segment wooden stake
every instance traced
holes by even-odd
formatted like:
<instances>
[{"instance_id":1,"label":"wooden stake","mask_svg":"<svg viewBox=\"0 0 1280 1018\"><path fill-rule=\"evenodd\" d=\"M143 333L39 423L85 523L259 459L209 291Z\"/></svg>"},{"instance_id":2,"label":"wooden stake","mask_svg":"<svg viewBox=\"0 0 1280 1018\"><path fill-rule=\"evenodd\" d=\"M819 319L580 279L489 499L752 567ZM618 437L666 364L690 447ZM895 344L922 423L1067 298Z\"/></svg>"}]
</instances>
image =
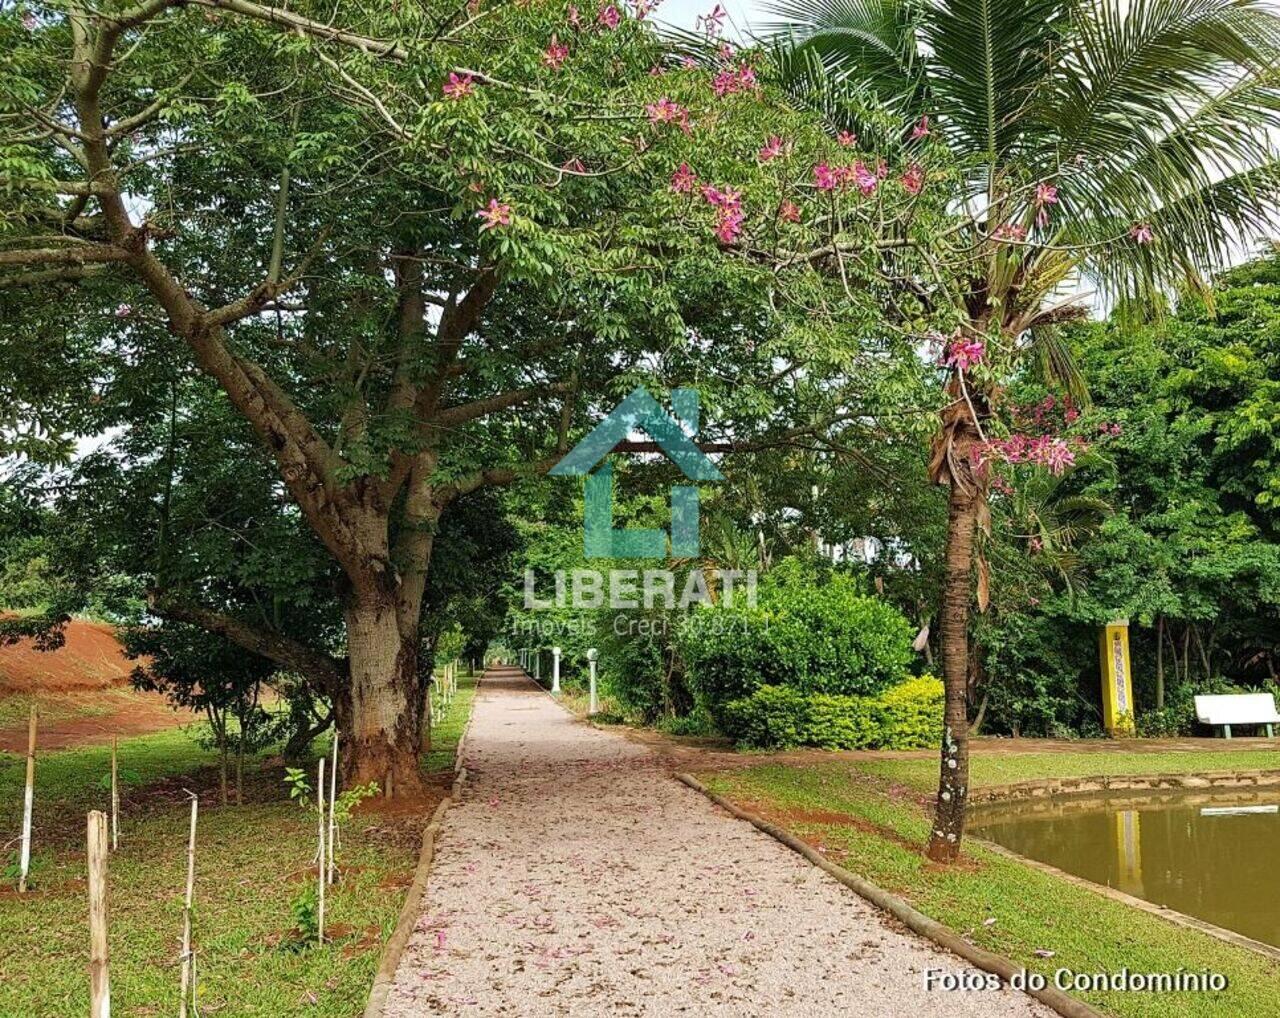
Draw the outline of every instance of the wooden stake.
<instances>
[{"instance_id":1,"label":"wooden stake","mask_svg":"<svg viewBox=\"0 0 1280 1018\"><path fill-rule=\"evenodd\" d=\"M33 702L30 713L28 737L28 748L25 777L24 808L21 839L20 860L19 892L25 894L30 860L36 746L37 736L37 707Z\"/></svg>"},{"instance_id":2,"label":"wooden stake","mask_svg":"<svg viewBox=\"0 0 1280 1018\"><path fill-rule=\"evenodd\" d=\"M101 811L92 811L88 813L87 842L90 946L91 1018L110 1018L109 958L107 927L108 919L107 880L107 816Z\"/></svg>"},{"instance_id":3,"label":"wooden stake","mask_svg":"<svg viewBox=\"0 0 1280 1018\"><path fill-rule=\"evenodd\" d=\"M336 824L335 817L335 808L337 787L339 742L338 732L335 727L333 742L333 752L331 768L328 819L327 857L328 861L327 882L332 885L336 876L336 868L334 856Z\"/></svg>"},{"instance_id":4,"label":"wooden stake","mask_svg":"<svg viewBox=\"0 0 1280 1018\"><path fill-rule=\"evenodd\" d=\"M188 792L191 797L191 811L188 843L187 848L187 871L184 902L181 954L181 973L179 1018L186 1018L189 999L195 996L194 977L194 960L191 947L191 927L195 865L195 849L199 799L196 794Z\"/></svg>"},{"instance_id":5,"label":"wooden stake","mask_svg":"<svg viewBox=\"0 0 1280 1018\"><path fill-rule=\"evenodd\" d=\"M117 737L113 736L111 760L111 829L112 851L118 850L119 790L118 783L118 771L117 758L118 742Z\"/></svg>"},{"instance_id":6,"label":"wooden stake","mask_svg":"<svg viewBox=\"0 0 1280 1018\"><path fill-rule=\"evenodd\" d=\"M326 868L325 835L325 761L322 757L319 762L318 785L318 843L318 894L317 929L318 943L323 944L324 936Z\"/></svg>"}]
</instances>

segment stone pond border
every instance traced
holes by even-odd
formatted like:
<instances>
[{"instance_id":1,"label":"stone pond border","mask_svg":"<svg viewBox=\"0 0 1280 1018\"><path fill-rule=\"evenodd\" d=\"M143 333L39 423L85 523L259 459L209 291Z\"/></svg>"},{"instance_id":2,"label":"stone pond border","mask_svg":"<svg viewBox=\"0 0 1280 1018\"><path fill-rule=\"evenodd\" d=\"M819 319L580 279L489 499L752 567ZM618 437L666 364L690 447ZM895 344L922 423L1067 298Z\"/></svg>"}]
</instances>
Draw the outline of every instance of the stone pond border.
<instances>
[{"instance_id":1,"label":"stone pond border","mask_svg":"<svg viewBox=\"0 0 1280 1018\"><path fill-rule=\"evenodd\" d=\"M1038 779L997 786L987 786L971 789L969 797L970 805L975 807L995 802L1007 804L1029 800L1091 795L1123 791L1200 790L1280 787L1280 769L1255 769L1251 770L1221 770L1188 773L1092 776L1088 777Z\"/></svg>"},{"instance_id":2,"label":"stone pond border","mask_svg":"<svg viewBox=\"0 0 1280 1018\"><path fill-rule=\"evenodd\" d=\"M677 773L675 777L689 787L705 796L737 818L746 821L791 849L878 908L887 912L914 932L946 950L961 957L983 971L994 973L1007 983L1024 968L1011 960L980 948L963 939L955 931L920 912L903 900L825 858L813 848L786 830L742 808L711 790L688 773ZM1103 1018L1103 1014L1085 1003L1049 985L1042 990L1021 990L1066 1018Z\"/></svg>"},{"instance_id":3,"label":"stone pond border","mask_svg":"<svg viewBox=\"0 0 1280 1018\"><path fill-rule=\"evenodd\" d=\"M423 832L422 844L413 879L394 930L384 946L362 1018L380 1018L391 989L399 963L419 915L434 858L435 842L449 808L461 798L467 774L463 761L465 743L472 724L476 699L479 695L484 677L483 669L476 681L467 721L455 747L454 780L450 790L438 805Z\"/></svg>"}]
</instances>

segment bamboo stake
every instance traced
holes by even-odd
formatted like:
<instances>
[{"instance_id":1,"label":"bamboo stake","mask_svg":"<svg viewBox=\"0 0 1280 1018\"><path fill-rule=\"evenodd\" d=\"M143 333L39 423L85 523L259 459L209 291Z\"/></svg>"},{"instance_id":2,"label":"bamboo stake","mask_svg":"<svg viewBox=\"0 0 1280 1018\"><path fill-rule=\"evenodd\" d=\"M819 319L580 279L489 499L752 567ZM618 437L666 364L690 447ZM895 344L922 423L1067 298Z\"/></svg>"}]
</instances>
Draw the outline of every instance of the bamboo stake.
<instances>
[{"instance_id":1,"label":"bamboo stake","mask_svg":"<svg viewBox=\"0 0 1280 1018\"><path fill-rule=\"evenodd\" d=\"M29 719L28 746L25 777L24 804L20 856L20 871L18 891L25 894L29 869L33 808L35 761L37 734L37 707L33 702Z\"/></svg>"},{"instance_id":2,"label":"bamboo stake","mask_svg":"<svg viewBox=\"0 0 1280 1018\"><path fill-rule=\"evenodd\" d=\"M117 737L113 736L111 762L111 829L112 851L118 850L119 790L118 783L118 764L117 760L118 742Z\"/></svg>"},{"instance_id":3,"label":"bamboo stake","mask_svg":"<svg viewBox=\"0 0 1280 1018\"><path fill-rule=\"evenodd\" d=\"M87 832L88 887L89 903L91 1001L91 1018L110 1018L109 959L107 928L108 911L107 890L107 816L101 811L88 812Z\"/></svg>"},{"instance_id":4,"label":"bamboo stake","mask_svg":"<svg viewBox=\"0 0 1280 1018\"><path fill-rule=\"evenodd\" d=\"M324 938L326 868L325 835L325 758L319 760L318 785L318 839L319 843L318 854L318 892L317 929L318 943L323 944Z\"/></svg>"},{"instance_id":5,"label":"bamboo stake","mask_svg":"<svg viewBox=\"0 0 1280 1018\"><path fill-rule=\"evenodd\" d=\"M328 813L328 831L327 854L328 863L327 882L332 885L336 877L336 868L334 856L336 825L335 814L335 808L337 788L339 741L338 733L335 727L333 742L333 753L331 766L329 808Z\"/></svg>"},{"instance_id":6,"label":"bamboo stake","mask_svg":"<svg viewBox=\"0 0 1280 1018\"><path fill-rule=\"evenodd\" d=\"M195 995L194 978L194 960L191 947L191 927L195 865L195 848L199 800L196 794L188 792L191 799L191 812L187 853L187 871L184 902L181 956L181 980L179 1018L186 1018L189 999L193 999Z\"/></svg>"}]
</instances>

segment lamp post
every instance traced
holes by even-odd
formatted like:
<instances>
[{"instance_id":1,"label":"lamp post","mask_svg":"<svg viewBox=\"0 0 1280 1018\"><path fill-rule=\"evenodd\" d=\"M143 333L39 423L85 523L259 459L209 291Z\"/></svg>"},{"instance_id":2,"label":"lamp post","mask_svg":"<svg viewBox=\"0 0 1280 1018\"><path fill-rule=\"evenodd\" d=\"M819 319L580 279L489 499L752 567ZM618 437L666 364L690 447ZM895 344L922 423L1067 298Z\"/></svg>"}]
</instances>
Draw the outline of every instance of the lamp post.
<instances>
[{"instance_id":1,"label":"lamp post","mask_svg":"<svg viewBox=\"0 0 1280 1018\"><path fill-rule=\"evenodd\" d=\"M536 683L540 684L540 672L541 648L536 648L534 651L534 678Z\"/></svg>"},{"instance_id":2,"label":"lamp post","mask_svg":"<svg viewBox=\"0 0 1280 1018\"><path fill-rule=\"evenodd\" d=\"M597 688L597 668L596 663L598 655L597 649L591 647L587 653L589 668L589 716L598 712Z\"/></svg>"},{"instance_id":3,"label":"lamp post","mask_svg":"<svg viewBox=\"0 0 1280 1018\"><path fill-rule=\"evenodd\" d=\"M558 696L560 692L560 659L562 651L558 645L552 648L553 661L552 684L551 693Z\"/></svg>"}]
</instances>

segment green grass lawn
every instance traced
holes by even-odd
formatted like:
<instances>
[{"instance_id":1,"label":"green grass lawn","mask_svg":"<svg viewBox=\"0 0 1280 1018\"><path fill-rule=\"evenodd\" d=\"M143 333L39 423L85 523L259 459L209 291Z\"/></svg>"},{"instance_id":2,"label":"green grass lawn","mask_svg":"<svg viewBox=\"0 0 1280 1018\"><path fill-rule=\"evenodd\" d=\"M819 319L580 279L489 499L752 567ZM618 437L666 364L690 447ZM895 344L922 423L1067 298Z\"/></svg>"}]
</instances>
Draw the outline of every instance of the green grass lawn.
<instances>
[{"instance_id":1,"label":"green grass lawn","mask_svg":"<svg viewBox=\"0 0 1280 1018\"><path fill-rule=\"evenodd\" d=\"M977 846L969 846L965 863L950 869L929 864L920 852L928 833L928 819L912 795L903 795L900 783L921 787L937 773L933 761L844 761L808 765L768 764L744 770L697 775L709 788L778 822L826 851L827 857L903 898L981 946L1050 976L1060 966L1079 972L1112 971L1127 966L1133 971L1215 970L1228 976L1230 987L1220 994L1082 993L1081 997L1114 1015L1205 1018L1271 1018L1280 1012L1280 964L1247 950L1176 925ZM1036 754L1036 760L974 758L975 773L985 783L1067 773L1100 773L1084 769L1088 760L1117 774L1117 756ZM1172 769L1169 760L1142 754L1126 754L1135 768ZM1260 763L1229 764L1217 754L1213 766L1256 766ZM1038 958L1036 950L1054 951L1053 958Z\"/></svg>"},{"instance_id":2,"label":"green grass lawn","mask_svg":"<svg viewBox=\"0 0 1280 1018\"><path fill-rule=\"evenodd\" d=\"M314 881L315 817L287 799L282 767L273 761L256 761L246 781L246 805L216 807L216 757L178 729L122 741L119 766L136 776L137 785L125 790L120 850L109 858L111 980L113 1012L126 1017L176 1013L187 821L184 784L203 788L197 848L194 926L201 1014L271 1018L297 1015L347 1017L362 1011L383 944L395 925L417 859L421 829L428 817L359 811L342 831L338 862L342 877L328 898L326 924L332 940L321 948L298 943L292 904ZM108 808L108 793L100 782L109 767L108 747L51 752L38 760L33 890L20 898L7 878L0 894L0 1017L80 1015L88 1011L88 945L83 816L88 808ZM452 772L454 750L470 709L474 680L460 677L460 689L424 766L445 786ZM22 758L0 755L0 843L18 835L21 806Z\"/></svg>"},{"instance_id":3,"label":"green grass lawn","mask_svg":"<svg viewBox=\"0 0 1280 1018\"><path fill-rule=\"evenodd\" d=\"M1280 742L1275 749L1250 749L1217 751L1210 753L1191 751L1040 752L1018 753L975 753L970 757L971 787L1004 785L1034 779L1170 773L1197 773L1216 770L1280 769ZM932 791L937 785L939 764L936 758L924 759L897 759L858 761L859 770L925 791Z\"/></svg>"}]
</instances>

